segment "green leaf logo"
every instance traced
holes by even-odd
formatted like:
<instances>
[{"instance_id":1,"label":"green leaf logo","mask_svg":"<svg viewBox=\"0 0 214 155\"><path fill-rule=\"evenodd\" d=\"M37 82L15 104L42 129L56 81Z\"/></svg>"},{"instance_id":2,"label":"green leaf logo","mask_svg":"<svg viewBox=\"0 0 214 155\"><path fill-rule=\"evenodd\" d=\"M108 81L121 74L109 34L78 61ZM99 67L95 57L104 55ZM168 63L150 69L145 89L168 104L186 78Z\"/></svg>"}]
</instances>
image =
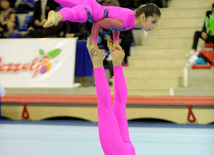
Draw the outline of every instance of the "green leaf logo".
<instances>
[{"instance_id":1,"label":"green leaf logo","mask_svg":"<svg viewBox=\"0 0 214 155\"><path fill-rule=\"evenodd\" d=\"M39 52L41 56L45 55L45 54L44 50L40 49L39 48Z\"/></svg>"},{"instance_id":2,"label":"green leaf logo","mask_svg":"<svg viewBox=\"0 0 214 155\"><path fill-rule=\"evenodd\" d=\"M50 51L46 54L51 58L54 58L60 54L61 53L61 49L54 49Z\"/></svg>"}]
</instances>

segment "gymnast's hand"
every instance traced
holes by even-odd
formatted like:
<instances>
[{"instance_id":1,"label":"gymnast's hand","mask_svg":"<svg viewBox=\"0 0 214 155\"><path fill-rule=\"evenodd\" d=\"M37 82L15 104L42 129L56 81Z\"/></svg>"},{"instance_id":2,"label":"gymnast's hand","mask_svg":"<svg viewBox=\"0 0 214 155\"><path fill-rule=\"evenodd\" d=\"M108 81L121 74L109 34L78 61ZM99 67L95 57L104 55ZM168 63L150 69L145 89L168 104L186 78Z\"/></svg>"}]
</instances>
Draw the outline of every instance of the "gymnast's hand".
<instances>
[{"instance_id":1,"label":"gymnast's hand","mask_svg":"<svg viewBox=\"0 0 214 155\"><path fill-rule=\"evenodd\" d=\"M117 45L115 48L114 44L113 40L112 40L109 38L108 37L107 44L107 45L111 54L112 58L112 61L114 66L121 65L122 65L123 57L124 59L125 54L122 48L121 47L117 47Z\"/></svg>"},{"instance_id":2,"label":"gymnast's hand","mask_svg":"<svg viewBox=\"0 0 214 155\"><path fill-rule=\"evenodd\" d=\"M88 36L87 41L87 45L86 45L90 56L94 67L102 67L103 65L103 61L105 57L104 53L98 48L98 50L95 50L93 49L91 40Z\"/></svg>"},{"instance_id":3,"label":"gymnast's hand","mask_svg":"<svg viewBox=\"0 0 214 155\"><path fill-rule=\"evenodd\" d=\"M113 46L114 48L119 50L123 50L121 46L120 45L120 41L116 40L113 41Z\"/></svg>"},{"instance_id":4,"label":"gymnast's hand","mask_svg":"<svg viewBox=\"0 0 214 155\"><path fill-rule=\"evenodd\" d=\"M92 54L93 53L97 51L98 53L100 50L98 47L97 42L91 42L90 44L91 48L90 46L91 50Z\"/></svg>"}]
</instances>

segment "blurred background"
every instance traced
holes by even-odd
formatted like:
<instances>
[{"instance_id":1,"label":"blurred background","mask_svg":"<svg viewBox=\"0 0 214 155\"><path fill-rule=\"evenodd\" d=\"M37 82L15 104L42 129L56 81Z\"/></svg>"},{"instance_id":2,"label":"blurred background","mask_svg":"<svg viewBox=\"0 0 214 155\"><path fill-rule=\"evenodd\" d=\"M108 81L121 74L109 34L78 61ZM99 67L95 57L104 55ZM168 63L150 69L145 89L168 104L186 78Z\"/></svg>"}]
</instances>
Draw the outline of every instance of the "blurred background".
<instances>
[{"instance_id":1,"label":"blurred background","mask_svg":"<svg viewBox=\"0 0 214 155\"><path fill-rule=\"evenodd\" d=\"M162 14L156 29L146 33L143 29L137 29L121 32L120 43L126 54L123 64L128 89L127 110L127 118L131 126L130 130L139 134L147 133L146 128L154 129L151 135L160 131L160 135L173 129L181 129L171 133L179 132L177 136L183 136L194 133L187 129L197 129L197 133L191 136L193 143L194 139L201 140L202 146L198 143L193 147L200 146L198 150L192 152L184 147L180 154L204 154L210 155L214 153L213 147L214 99L214 20L214 0L112 0L99 0L100 5L118 6L135 9L140 5L151 2L159 6ZM57 23L53 27L45 29L42 26L50 10L58 10L63 7L51 0L0 0L1 5L0 12L0 84L6 90L6 95L1 94L1 113L0 124L2 131L5 135L17 132L23 128L39 132L45 126L39 126L35 129L30 125L57 125L53 129L45 128L47 132L56 129L60 132L65 132L63 126L70 127L80 126L84 129L94 127L92 134L96 134L97 120L97 100L92 65L86 47L86 38L90 36L92 23L74 23L66 21ZM98 40L99 48L105 52L106 57L104 61L106 75L109 83L113 100L114 92L114 86L111 56L106 46L106 38L111 37L111 32L101 28ZM14 139L15 135L8 138L0 137L0 144L9 144L4 148L9 148L10 139ZM205 132L203 129L208 129L206 137L213 138L208 140L195 138ZM159 154L179 154L174 152L178 145L173 145L172 151L164 152ZM158 152L143 152L137 154L158 154ZM76 130L83 130L79 128L75 130L66 129L66 133L70 130L74 135ZM181 140L179 144L187 144L187 140ZM156 145L153 140L150 145ZM136 133L133 137L140 137ZM78 152L72 154L86 154ZM51 137L58 134L54 132ZM161 128L167 129L162 132ZM65 151L64 154L71 154ZM149 145L149 140L145 143ZM14 151L9 153L16 154ZM96 139L98 144L100 140ZM204 150L208 150L205 154ZM167 145L162 147L167 148Z\"/></svg>"}]
</instances>

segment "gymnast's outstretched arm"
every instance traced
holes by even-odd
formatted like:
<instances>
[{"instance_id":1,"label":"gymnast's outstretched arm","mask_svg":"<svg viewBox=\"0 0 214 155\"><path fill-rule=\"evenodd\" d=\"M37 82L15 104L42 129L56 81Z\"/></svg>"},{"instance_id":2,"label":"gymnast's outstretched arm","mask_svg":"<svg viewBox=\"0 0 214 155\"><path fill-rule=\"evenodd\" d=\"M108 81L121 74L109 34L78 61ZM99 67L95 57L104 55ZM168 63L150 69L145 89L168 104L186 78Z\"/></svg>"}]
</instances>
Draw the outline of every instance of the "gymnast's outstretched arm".
<instances>
[{"instance_id":1,"label":"gymnast's outstretched arm","mask_svg":"<svg viewBox=\"0 0 214 155\"><path fill-rule=\"evenodd\" d=\"M93 39L97 39L97 37L99 33L100 28L108 29L112 29L119 30L123 29L124 25L121 19L117 18L104 18L104 19L94 22L92 27L91 38ZM113 34L115 38L118 37L119 37L119 32L117 32Z\"/></svg>"},{"instance_id":2,"label":"gymnast's outstretched arm","mask_svg":"<svg viewBox=\"0 0 214 155\"><path fill-rule=\"evenodd\" d=\"M109 29L119 30L123 29L124 25L121 19L117 18L105 18L101 20L93 23L91 34L92 41L92 45L95 50L97 50L97 42L96 44L97 39L100 29L100 28ZM121 46L119 44L119 38L120 32L118 31L113 31L113 37L114 43L113 45L114 47L119 49L122 50Z\"/></svg>"}]
</instances>

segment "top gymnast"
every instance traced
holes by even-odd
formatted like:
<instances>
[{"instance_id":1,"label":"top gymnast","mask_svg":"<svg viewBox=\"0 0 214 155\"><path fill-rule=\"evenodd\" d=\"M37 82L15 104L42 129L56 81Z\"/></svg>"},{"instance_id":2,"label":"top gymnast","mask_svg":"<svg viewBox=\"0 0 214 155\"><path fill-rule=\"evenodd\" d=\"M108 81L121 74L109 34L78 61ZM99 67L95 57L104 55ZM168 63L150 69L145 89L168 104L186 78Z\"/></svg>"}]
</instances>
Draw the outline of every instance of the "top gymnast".
<instances>
[{"instance_id":1,"label":"top gymnast","mask_svg":"<svg viewBox=\"0 0 214 155\"><path fill-rule=\"evenodd\" d=\"M48 14L48 18L43 26L44 28L53 26L56 22L63 21L80 22L80 23L88 21L93 23L91 34L92 49L98 50L97 42L97 38L99 33L100 28L108 29L113 31L114 47L119 47L119 37L120 31L127 30L135 28L142 28L146 31L149 31L155 28L160 17L161 13L159 9L156 5L152 3L148 3L140 6L134 11L130 9L114 6L103 6L99 4L96 0L54 0L58 3L65 7L55 13L52 9Z\"/></svg>"}]
</instances>

